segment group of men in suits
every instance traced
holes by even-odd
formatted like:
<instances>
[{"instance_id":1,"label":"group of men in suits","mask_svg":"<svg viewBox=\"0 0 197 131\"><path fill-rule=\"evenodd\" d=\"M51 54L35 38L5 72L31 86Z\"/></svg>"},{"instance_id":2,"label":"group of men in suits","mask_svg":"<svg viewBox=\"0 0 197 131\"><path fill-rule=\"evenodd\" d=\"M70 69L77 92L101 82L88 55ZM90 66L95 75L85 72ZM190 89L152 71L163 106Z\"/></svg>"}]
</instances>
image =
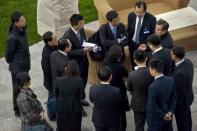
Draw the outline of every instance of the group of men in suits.
<instances>
[{"instance_id":1,"label":"group of men in suits","mask_svg":"<svg viewBox=\"0 0 197 131\"><path fill-rule=\"evenodd\" d=\"M171 76L164 75L164 62L158 58L154 58L149 61L149 68L146 63L148 59L145 51L139 50L134 51L134 62L138 65L135 67L135 71L131 71L128 76L127 87L132 96L131 101L130 107L134 112L135 131L144 131L145 121L147 121L149 131L173 131L172 122L174 116L175 116L177 125L178 131L192 131L192 120L190 107L193 101L194 97L192 88L193 76L194 71L192 63L189 59L184 58L185 52L182 47L174 47L171 51L171 58L175 63L176 67ZM119 131L121 128L121 103L121 97L120 89L116 87L111 85L111 81L113 77L113 73L111 68L107 66L102 66L98 73L98 77L101 79L101 84L91 86L89 94L90 100L94 104L93 111L93 121L96 131Z\"/></svg>"},{"instance_id":2,"label":"group of men in suits","mask_svg":"<svg viewBox=\"0 0 197 131\"><path fill-rule=\"evenodd\" d=\"M128 28L126 29L125 25L119 22L118 13L112 10L106 16L108 23L102 25L98 32L100 44L102 45L106 58L109 49L114 45L118 45L123 49L124 45L129 45L131 63L135 70L135 71L129 73L127 86L132 95L131 106L134 112L134 118L136 131L144 131L146 117L150 131L171 131L173 115L175 114L178 130L190 131L192 126L191 112L190 107L193 101L192 81L193 79L193 65L188 59L184 59L185 51L180 47L174 47L173 41L168 31L169 25L164 19L156 21L156 17L146 11L147 7L145 2L139 1L135 5L135 12L130 13L128 17ZM81 76L85 85L87 84L88 62L86 53L94 50L88 47L82 47L83 42L87 40L83 27L84 23L82 15L75 14L70 17L71 26L65 33L63 37L58 40L58 50L48 55L48 61L50 56L51 75L52 83L57 76L61 76L68 59L73 59L77 61L81 72ZM120 117L121 97L119 89L113 87L110 83L113 72L109 67L104 66L99 70L98 75L101 81L101 84L92 86L90 90L90 101L94 104L93 113L93 122L97 131L117 131L121 128L120 125L121 120ZM87 102L82 100L82 104L89 105ZM173 61L177 65L173 69ZM124 58L124 51L123 56L120 61L123 62ZM149 60L149 69L147 64ZM170 76L171 74L174 79L173 80ZM64 46L60 47L63 42ZM191 71L184 71L187 69Z\"/></svg>"},{"instance_id":3,"label":"group of men in suits","mask_svg":"<svg viewBox=\"0 0 197 131\"><path fill-rule=\"evenodd\" d=\"M122 47L129 44L131 63L135 70L130 73L128 77L128 83L127 87L132 96L131 103L131 107L134 112L134 118L136 131L143 131L144 129L145 119L146 117L150 131L173 131L172 124L173 115L175 114L178 131L186 130L191 131L192 123L190 105L192 104L193 100L192 82L193 78L193 65L188 59L184 59L184 51L182 47L174 47L174 43L172 38L168 31L169 25L166 21L161 19L156 21L156 17L146 11L146 2L138 1L135 5L135 12L130 13L128 17L128 26L127 30L123 24L118 22L119 18L117 12L113 11L108 12L106 16L108 22L100 27L99 32L100 41L106 53L112 45L118 45ZM94 103L95 109L93 112L93 121L98 131L101 127L106 130L115 130L115 125L111 126L109 122L107 126L104 126L97 121L105 120L94 114L103 110L98 104L110 99L104 96L101 101L97 96L97 90L92 87L90 91L90 100ZM99 76L102 82L97 88L104 86L104 82L108 86L108 79L104 80ZM189 72L183 72L188 68ZM149 63L149 68L147 67L147 63ZM95 98L99 99L98 102ZM183 85L183 79L185 80ZM177 71L179 75L177 76Z\"/></svg>"}]
</instances>

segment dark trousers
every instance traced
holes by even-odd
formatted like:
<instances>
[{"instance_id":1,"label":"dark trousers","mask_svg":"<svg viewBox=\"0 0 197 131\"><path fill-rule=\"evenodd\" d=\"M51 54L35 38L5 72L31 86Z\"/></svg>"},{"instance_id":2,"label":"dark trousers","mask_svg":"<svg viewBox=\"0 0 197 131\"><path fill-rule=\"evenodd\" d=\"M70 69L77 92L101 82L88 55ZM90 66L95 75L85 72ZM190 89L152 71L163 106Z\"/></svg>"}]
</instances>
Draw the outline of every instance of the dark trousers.
<instances>
[{"instance_id":1,"label":"dark trousers","mask_svg":"<svg viewBox=\"0 0 197 131\"><path fill-rule=\"evenodd\" d=\"M120 126L120 131L126 131L127 124L126 115L126 111L121 111L120 114L120 124L121 128Z\"/></svg>"},{"instance_id":2,"label":"dark trousers","mask_svg":"<svg viewBox=\"0 0 197 131\"><path fill-rule=\"evenodd\" d=\"M78 63L81 75L81 77L83 80L85 87L86 87L88 75L88 68L89 64L87 59L85 55L84 58L84 60L82 60L79 62Z\"/></svg>"},{"instance_id":3,"label":"dark trousers","mask_svg":"<svg viewBox=\"0 0 197 131\"><path fill-rule=\"evenodd\" d=\"M138 48L140 46L134 43L130 44L129 47L130 59L133 70L136 65L136 63L134 61L133 54Z\"/></svg>"},{"instance_id":4,"label":"dark trousers","mask_svg":"<svg viewBox=\"0 0 197 131\"><path fill-rule=\"evenodd\" d=\"M75 112L63 113L59 113L58 111L57 116L57 131L81 131L81 128L82 116L80 112Z\"/></svg>"},{"instance_id":5,"label":"dark trousers","mask_svg":"<svg viewBox=\"0 0 197 131\"><path fill-rule=\"evenodd\" d=\"M44 86L48 91L49 97L52 97L53 93L52 82L52 76L50 75L44 74Z\"/></svg>"},{"instance_id":6,"label":"dark trousers","mask_svg":"<svg viewBox=\"0 0 197 131\"><path fill-rule=\"evenodd\" d=\"M19 90L18 86L16 86L17 81L16 78L16 74L12 72L11 73L12 80L13 94L13 109L15 112L16 113L20 113L19 110L19 109L16 102L17 96L19 92Z\"/></svg>"},{"instance_id":7,"label":"dark trousers","mask_svg":"<svg viewBox=\"0 0 197 131\"><path fill-rule=\"evenodd\" d=\"M192 122L191 113L190 106L189 106L185 104L183 104L177 103L175 113L176 120L178 131L192 131Z\"/></svg>"},{"instance_id":8,"label":"dark trousers","mask_svg":"<svg viewBox=\"0 0 197 131\"><path fill-rule=\"evenodd\" d=\"M119 131L119 128L115 128L103 127L95 127L96 131Z\"/></svg>"},{"instance_id":9,"label":"dark trousers","mask_svg":"<svg viewBox=\"0 0 197 131\"><path fill-rule=\"evenodd\" d=\"M169 122L164 123L166 124L159 125L149 126L148 129L149 127L148 131L173 131L172 122L173 121L169 121Z\"/></svg>"},{"instance_id":10,"label":"dark trousers","mask_svg":"<svg viewBox=\"0 0 197 131\"><path fill-rule=\"evenodd\" d=\"M145 112L138 112L134 111L134 115L135 127L135 131L144 131L145 122L146 114Z\"/></svg>"}]
</instances>

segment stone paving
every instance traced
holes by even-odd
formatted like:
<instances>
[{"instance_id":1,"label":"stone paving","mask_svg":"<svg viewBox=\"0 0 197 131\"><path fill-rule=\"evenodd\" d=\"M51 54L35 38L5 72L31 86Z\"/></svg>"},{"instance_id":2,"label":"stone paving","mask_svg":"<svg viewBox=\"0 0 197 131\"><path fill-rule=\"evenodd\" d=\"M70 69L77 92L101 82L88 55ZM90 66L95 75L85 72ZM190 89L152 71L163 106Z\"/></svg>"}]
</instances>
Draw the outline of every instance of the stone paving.
<instances>
[{"instance_id":1,"label":"stone paving","mask_svg":"<svg viewBox=\"0 0 197 131\"><path fill-rule=\"evenodd\" d=\"M8 70L8 66L6 63L4 58L0 58L0 97L1 95L0 104L0 131L20 131L20 118L16 118L12 110L12 93L11 78L10 74ZM30 75L32 79L32 84L31 86L37 95L42 104L46 111L46 105L44 104L47 100L47 92L45 88L43 86L43 76L40 63L41 59L41 54L43 46L43 42L39 42L39 43L34 45L30 47L31 59L31 68ZM196 59L197 54L197 50L187 52L186 56L191 59L194 64L195 70L194 82L193 85L195 94L195 98L194 102L192 106L193 128L193 131L197 130L197 94L197 57ZM90 106L85 108L88 114L88 117L84 117L82 121L82 131L94 131L94 129L93 125L91 121L92 107L93 107L91 104ZM132 110L131 111L127 113L127 118L128 126L127 131L134 131L133 114ZM195 0L191 0L190 5L197 10L197 1ZM87 85L86 90L86 94L87 94L86 98L89 102L88 95L90 85ZM56 127L56 123L54 122L49 122L55 127ZM174 122L173 126L174 128L176 127ZM128 96L130 97L129 93Z\"/></svg>"}]
</instances>

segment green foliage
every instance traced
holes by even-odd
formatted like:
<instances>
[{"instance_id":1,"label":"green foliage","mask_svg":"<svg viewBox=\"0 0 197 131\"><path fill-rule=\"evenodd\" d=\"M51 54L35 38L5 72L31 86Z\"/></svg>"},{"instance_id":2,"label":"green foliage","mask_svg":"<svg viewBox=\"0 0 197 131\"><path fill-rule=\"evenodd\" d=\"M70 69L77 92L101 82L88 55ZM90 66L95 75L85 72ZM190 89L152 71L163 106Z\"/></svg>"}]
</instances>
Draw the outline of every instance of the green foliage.
<instances>
[{"instance_id":1,"label":"green foliage","mask_svg":"<svg viewBox=\"0 0 197 131\"><path fill-rule=\"evenodd\" d=\"M28 36L29 44L31 45L41 40L41 38L37 33L36 13L37 0L0 0L0 57L4 56L6 44L6 42L8 30L10 23L10 15L11 15L13 11L20 11L24 14L28 28ZM85 18L86 23L97 19L97 13L94 5L93 0L79 0L79 8L80 12Z\"/></svg>"}]
</instances>

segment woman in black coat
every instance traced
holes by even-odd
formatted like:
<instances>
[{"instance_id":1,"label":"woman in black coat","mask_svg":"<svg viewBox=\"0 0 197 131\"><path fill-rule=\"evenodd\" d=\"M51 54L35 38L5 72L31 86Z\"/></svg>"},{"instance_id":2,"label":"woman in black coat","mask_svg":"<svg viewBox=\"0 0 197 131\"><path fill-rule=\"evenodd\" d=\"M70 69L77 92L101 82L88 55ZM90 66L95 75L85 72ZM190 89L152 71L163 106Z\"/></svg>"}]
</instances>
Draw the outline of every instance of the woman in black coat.
<instances>
[{"instance_id":1,"label":"woman in black coat","mask_svg":"<svg viewBox=\"0 0 197 131\"><path fill-rule=\"evenodd\" d=\"M126 131L127 124L126 117L126 111L129 111L130 109L128 100L126 87L124 83L124 77L128 77L128 72L126 68L121 64L120 60L122 53L122 48L117 45L114 45L109 49L108 56L109 57L104 60L104 66L109 66L112 70L112 79L110 83L111 85L116 87L120 89L122 105L121 104L121 109L122 109L120 113L121 115L121 131Z\"/></svg>"},{"instance_id":2,"label":"woman in black coat","mask_svg":"<svg viewBox=\"0 0 197 131\"><path fill-rule=\"evenodd\" d=\"M81 131L82 113L81 115L82 109L82 105L80 101L85 98L84 88L84 84L82 79L79 77L80 71L79 73L79 68L75 60L70 60L68 63L68 64L65 69L65 75L56 79L54 84L55 94L56 98L57 96L57 127L58 131Z\"/></svg>"}]
</instances>

